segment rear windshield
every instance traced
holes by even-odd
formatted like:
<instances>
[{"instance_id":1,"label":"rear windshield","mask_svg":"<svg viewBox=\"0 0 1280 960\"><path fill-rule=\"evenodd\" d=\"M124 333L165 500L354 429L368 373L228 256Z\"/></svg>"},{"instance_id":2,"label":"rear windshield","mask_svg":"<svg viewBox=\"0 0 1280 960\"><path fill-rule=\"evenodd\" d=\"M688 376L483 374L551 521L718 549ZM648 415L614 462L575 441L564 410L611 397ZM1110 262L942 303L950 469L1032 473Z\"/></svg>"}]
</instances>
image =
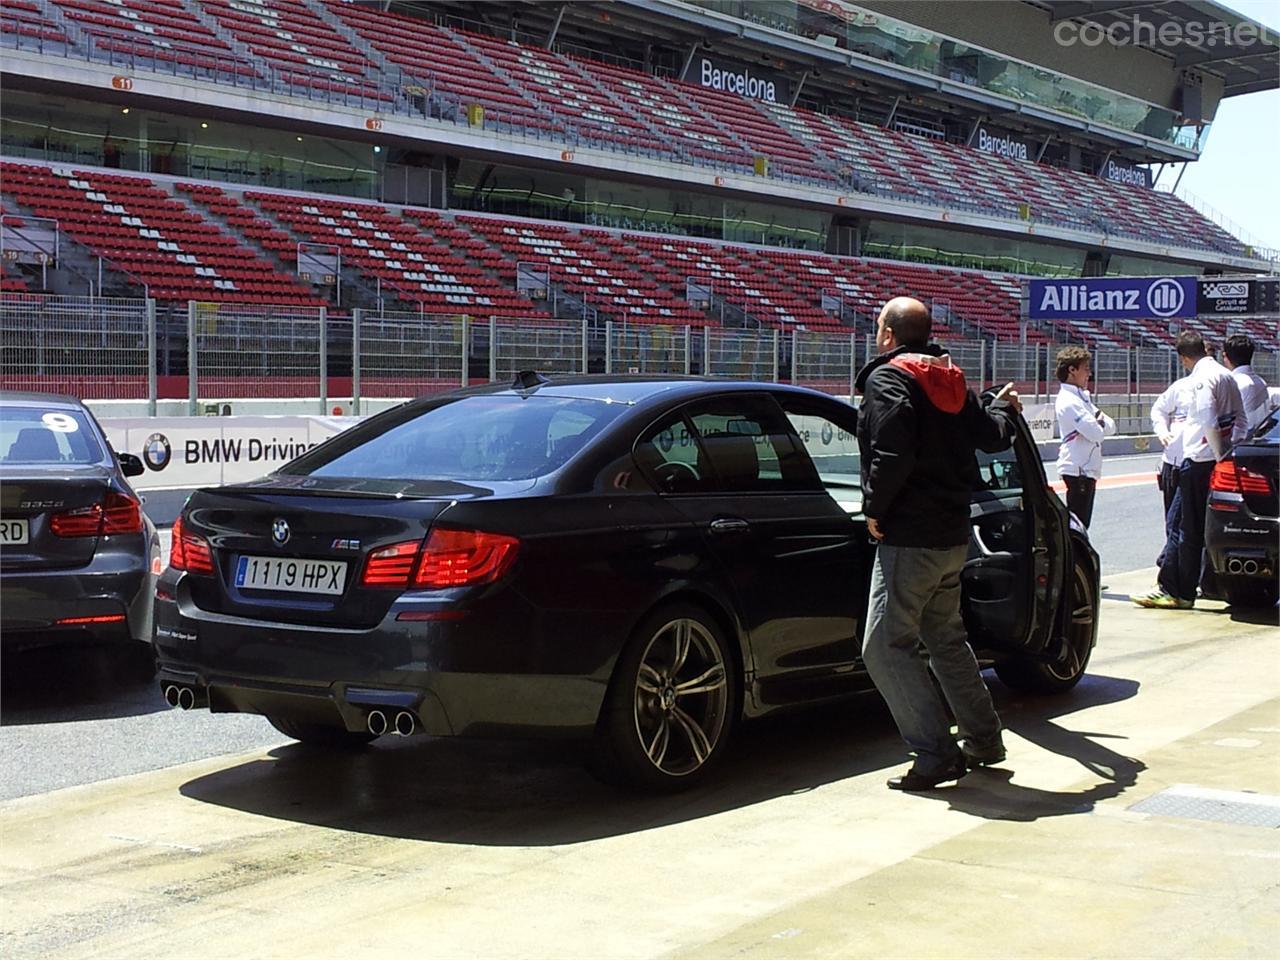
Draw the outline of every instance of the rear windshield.
<instances>
[{"instance_id":1,"label":"rear windshield","mask_svg":"<svg viewBox=\"0 0 1280 960\"><path fill-rule=\"evenodd\" d=\"M103 461L102 450L87 419L81 412L63 409L52 410L34 406L0 406L0 464L93 464Z\"/></svg>"},{"instance_id":2,"label":"rear windshield","mask_svg":"<svg viewBox=\"0 0 1280 960\"><path fill-rule=\"evenodd\" d=\"M525 399L513 396L479 396L460 399L397 419L395 415L353 428L278 472L289 475L397 480L503 481L535 478L556 470L627 407L623 403L536 396Z\"/></svg>"}]
</instances>

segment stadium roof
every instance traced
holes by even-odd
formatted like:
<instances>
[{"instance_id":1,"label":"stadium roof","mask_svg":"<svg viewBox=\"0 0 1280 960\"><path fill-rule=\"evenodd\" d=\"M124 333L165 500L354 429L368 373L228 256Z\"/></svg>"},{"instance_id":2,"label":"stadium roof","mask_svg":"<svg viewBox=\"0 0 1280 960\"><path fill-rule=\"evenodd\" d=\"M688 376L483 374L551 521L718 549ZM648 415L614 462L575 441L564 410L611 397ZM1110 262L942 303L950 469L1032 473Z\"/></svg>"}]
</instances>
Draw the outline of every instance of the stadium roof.
<instances>
[{"instance_id":1,"label":"stadium roof","mask_svg":"<svg viewBox=\"0 0 1280 960\"><path fill-rule=\"evenodd\" d=\"M1225 98L1280 87L1280 46L1275 32L1227 7L1209 0L1062 0L1032 0L1034 5L1048 10L1053 21L1070 20L1093 23L1104 29L1116 24L1149 23L1153 29L1133 31L1136 45L1152 50L1171 59L1177 68L1192 68L1223 77ZM1252 25L1242 33L1236 29L1242 24Z\"/></svg>"}]
</instances>

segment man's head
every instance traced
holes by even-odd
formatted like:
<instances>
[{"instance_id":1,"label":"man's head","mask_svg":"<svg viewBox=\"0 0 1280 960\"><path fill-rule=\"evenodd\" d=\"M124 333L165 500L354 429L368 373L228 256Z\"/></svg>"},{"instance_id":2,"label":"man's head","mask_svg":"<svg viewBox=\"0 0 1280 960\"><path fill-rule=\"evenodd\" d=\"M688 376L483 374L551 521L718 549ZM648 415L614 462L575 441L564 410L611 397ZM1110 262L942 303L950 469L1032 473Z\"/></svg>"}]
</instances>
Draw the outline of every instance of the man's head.
<instances>
[{"instance_id":1,"label":"man's head","mask_svg":"<svg viewBox=\"0 0 1280 960\"><path fill-rule=\"evenodd\" d=\"M877 345L882 354L901 346L916 350L923 349L929 341L932 323L929 309L919 300L908 297L896 297L887 302L878 317L876 335Z\"/></svg>"},{"instance_id":2,"label":"man's head","mask_svg":"<svg viewBox=\"0 0 1280 960\"><path fill-rule=\"evenodd\" d=\"M1085 348L1078 346L1068 346L1059 351L1056 358L1056 372L1059 382L1073 385L1083 389L1087 386L1091 371L1091 358L1089 353Z\"/></svg>"},{"instance_id":3,"label":"man's head","mask_svg":"<svg viewBox=\"0 0 1280 960\"><path fill-rule=\"evenodd\" d=\"M1226 366L1230 369L1251 364L1255 348L1255 345L1251 338L1245 335L1234 335L1227 338L1224 343L1223 352Z\"/></svg>"},{"instance_id":4,"label":"man's head","mask_svg":"<svg viewBox=\"0 0 1280 960\"><path fill-rule=\"evenodd\" d=\"M1175 343L1176 352L1184 368L1190 370L1200 360L1207 356L1207 352L1204 341L1200 334L1190 331L1184 331L1178 334Z\"/></svg>"}]
</instances>

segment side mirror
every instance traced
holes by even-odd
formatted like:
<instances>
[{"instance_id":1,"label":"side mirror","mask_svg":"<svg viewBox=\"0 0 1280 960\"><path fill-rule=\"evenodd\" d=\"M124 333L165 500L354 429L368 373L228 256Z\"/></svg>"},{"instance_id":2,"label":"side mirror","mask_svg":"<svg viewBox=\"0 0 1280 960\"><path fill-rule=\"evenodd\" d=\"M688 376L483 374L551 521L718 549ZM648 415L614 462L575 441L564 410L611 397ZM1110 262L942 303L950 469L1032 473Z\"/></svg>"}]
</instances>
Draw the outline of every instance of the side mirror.
<instances>
[{"instance_id":1,"label":"side mirror","mask_svg":"<svg viewBox=\"0 0 1280 960\"><path fill-rule=\"evenodd\" d=\"M140 458L136 455L128 453L122 453L117 456L123 473L127 477L133 477L141 475L145 472L145 468Z\"/></svg>"}]
</instances>

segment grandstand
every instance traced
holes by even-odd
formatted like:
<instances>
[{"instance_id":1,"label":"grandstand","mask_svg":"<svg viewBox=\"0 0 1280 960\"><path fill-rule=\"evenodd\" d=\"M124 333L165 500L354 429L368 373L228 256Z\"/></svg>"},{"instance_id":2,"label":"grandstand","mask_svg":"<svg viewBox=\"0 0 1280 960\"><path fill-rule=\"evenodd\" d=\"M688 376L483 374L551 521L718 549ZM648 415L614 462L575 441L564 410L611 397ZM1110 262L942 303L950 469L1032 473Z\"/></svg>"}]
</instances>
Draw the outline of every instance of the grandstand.
<instances>
[{"instance_id":1,"label":"grandstand","mask_svg":"<svg viewBox=\"0 0 1280 960\"><path fill-rule=\"evenodd\" d=\"M1153 318L1040 325L1025 318L1023 287L1030 276L1257 275L1275 272L1276 256L1148 181L1151 170L1194 161L1206 145L1219 101L1276 85L1280 51L1264 38L1248 50L1118 47L1073 61L1049 42L1055 24L1109 24L1115 4L1007 1L998 17L974 17L970 4L827 0L646 0L378 3L265 0L1 0L4 100L0 118L3 296L78 295L145 298L175 317L190 302L503 319L864 335L885 299L909 292L929 302L942 338L1035 346L1072 338L1105 347L1168 346L1174 328ZM1205 0L1126 5L1125 11L1156 26L1210 16L1234 25L1240 16ZM1267 349L1280 349L1274 317L1191 320L1211 337L1246 329Z\"/></svg>"}]
</instances>

